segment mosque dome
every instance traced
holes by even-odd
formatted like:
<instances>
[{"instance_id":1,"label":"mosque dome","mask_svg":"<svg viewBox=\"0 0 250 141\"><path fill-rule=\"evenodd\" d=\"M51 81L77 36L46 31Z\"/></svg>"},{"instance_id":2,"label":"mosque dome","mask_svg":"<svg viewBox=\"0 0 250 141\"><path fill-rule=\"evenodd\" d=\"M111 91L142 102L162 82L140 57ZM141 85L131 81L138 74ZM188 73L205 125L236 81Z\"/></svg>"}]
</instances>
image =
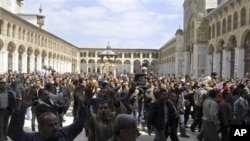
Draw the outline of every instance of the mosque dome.
<instances>
[{"instance_id":1,"label":"mosque dome","mask_svg":"<svg viewBox=\"0 0 250 141\"><path fill-rule=\"evenodd\" d=\"M175 34L175 35L179 34L183 34L183 30L182 29L178 29Z\"/></svg>"}]
</instances>

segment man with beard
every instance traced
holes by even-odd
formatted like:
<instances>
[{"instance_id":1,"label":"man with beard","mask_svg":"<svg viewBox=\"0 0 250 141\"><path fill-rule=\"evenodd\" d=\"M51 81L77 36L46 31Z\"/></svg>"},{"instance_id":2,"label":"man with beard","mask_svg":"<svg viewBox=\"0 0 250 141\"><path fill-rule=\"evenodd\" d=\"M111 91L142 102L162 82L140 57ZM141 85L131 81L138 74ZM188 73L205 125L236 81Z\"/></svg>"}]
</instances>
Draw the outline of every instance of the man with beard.
<instances>
[{"instance_id":1,"label":"man with beard","mask_svg":"<svg viewBox=\"0 0 250 141\"><path fill-rule=\"evenodd\" d=\"M12 118L10 122L8 133L9 137L14 141L73 141L76 136L81 132L83 128L85 123L86 111L86 107L84 99L80 98L80 96L78 97L79 103L83 103L79 105L78 113L78 116L75 122L72 124L66 127L60 128L59 119L53 112L46 112L40 115L38 119L38 124L39 132L28 133L24 131L23 132L24 120L26 108L32 105L32 100L34 93L31 93L29 89L25 90L22 94L22 98L19 110L17 110L13 113Z\"/></svg>"},{"instance_id":2,"label":"man with beard","mask_svg":"<svg viewBox=\"0 0 250 141\"><path fill-rule=\"evenodd\" d=\"M58 118L60 118L59 116L63 109L62 109L63 107L58 104L62 102L59 99L56 104L55 102L54 104L54 101L50 99L49 94L49 92L45 89L40 89L38 92L39 97L38 102L36 109L36 116L39 117L41 117L39 116L46 112L51 112L55 114ZM62 125L62 123L60 120L60 124Z\"/></svg>"},{"instance_id":3,"label":"man with beard","mask_svg":"<svg viewBox=\"0 0 250 141\"><path fill-rule=\"evenodd\" d=\"M114 123L116 117L119 113L123 113L125 112L125 108L121 102L116 99L116 93L110 88L106 88L102 90L102 97L103 99L98 102L97 107L97 113L95 114L90 111L90 108L88 108L87 113L86 128L88 128L89 132L88 140L91 141L107 141L113 135ZM89 105L93 94L85 93L85 101L88 101L87 105ZM114 110L115 111L111 111L111 106L113 106Z\"/></svg>"}]
</instances>

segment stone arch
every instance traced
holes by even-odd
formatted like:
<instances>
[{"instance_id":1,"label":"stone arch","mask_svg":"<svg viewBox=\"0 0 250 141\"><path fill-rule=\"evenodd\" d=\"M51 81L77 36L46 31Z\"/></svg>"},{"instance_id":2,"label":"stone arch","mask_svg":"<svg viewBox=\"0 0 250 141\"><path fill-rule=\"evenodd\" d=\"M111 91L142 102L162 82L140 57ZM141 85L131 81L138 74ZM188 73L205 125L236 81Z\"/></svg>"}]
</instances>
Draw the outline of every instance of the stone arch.
<instances>
[{"instance_id":1,"label":"stone arch","mask_svg":"<svg viewBox=\"0 0 250 141\"><path fill-rule=\"evenodd\" d=\"M235 58L236 60L235 54L236 56L235 50L237 47L237 41L235 36L231 36L229 39L228 43L229 47L228 49L230 50L230 57L228 58L231 58L226 60L230 62L230 75L233 79L235 75Z\"/></svg>"},{"instance_id":2,"label":"stone arch","mask_svg":"<svg viewBox=\"0 0 250 141\"><path fill-rule=\"evenodd\" d=\"M25 46L23 45L19 45L18 49L18 53L21 54L23 54L25 51Z\"/></svg>"},{"instance_id":3,"label":"stone arch","mask_svg":"<svg viewBox=\"0 0 250 141\"><path fill-rule=\"evenodd\" d=\"M151 65L149 61L145 59L145 60L142 61L142 65L145 65L146 68L147 66L148 70Z\"/></svg>"},{"instance_id":4,"label":"stone arch","mask_svg":"<svg viewBox=\"0 0 250 141\"><path fill-rule=\"evenodd\" d=\"M49 52L48 54L48 58L52 58L53 55L52 52Z\"/></svg>"},{"instance_id":5,"label":"stone arch","mask_svg":"<svg viewBox=\"0 0 250 141\"><path fill-rule=\"evenodd\" d=\"M119 73L123 73L124 69L124 65L123 65L121 60L116 60L116 72Z\"/></svg>"},{"instance_id":6,"label":"stone arch","mask_svg":"<svg viewBox=\"0 0 250 141\"><path fill-rule=\"evenodd\" d=\"M134 63L134 68L133 72L136 73L142 72L141 71L141 62L139 60L135 60Z\"/></svg>"},{"instance_id":7,"label":"stone arch","mask_svg":"<svg viewBox=\"0 0 250 141\"><path fill-rule=\"evenodd\" d=\"M27 55L31 55L33 52L33 48L32 47L28 47L27 51Z\"/></svg>"},{"instance_id":8,"label":"stone arch","mask_svg":"<svg viewBox=\"0 0 250 141\"><path fill-rule=\"evenodd\" d=\"M131 70L131 61L129 60L125 60L123 64L124 64L123 67L124 65L123 70L124 74L130 72Z\"/></svg>"},{"instance_id":9,"label":"stone arch","mask_svg":"<svg viewBox=\"0 0 250 141\"><path fill-rule=\"evenodd\" d=\"M80 59L82 60L79 62L83 63L87 63L88 62L84 59Z\"/></svg>"},{"instance_id":10,"label":"stone arch","mask_svg":"<svg viewBox=\"0 0 250 141\"><path fill-rule=\"evenodd\" d=\"M208 54L213 54L215 49L214 50L214 46L215 45L211 44L209 46Z\"/></svg>"},{"instance_id":11,"label":"stone arch","mask_svg":"<svg viewBox=\"0 0 250 141\"><path fill-rule=\"evenodd\" d=\"M80 64L80 69L81 73L86 73L87 71L87 66L88 68L86 59L81 59Z\"/></svg>"},{"instance_id":12,"label":"stone arch","mask_svg":"<svg viewBox=\"0 0 250 141\"><path fill-rule=\"evenodd\" d=\"M0 51L3 49L4 45L4 43L2 39L0 39ZM0 28L1 28L1 27L0 26Z\"/></svg>"},{"instance_id":13,"label":"stone arch","mask_svg":"<svg viewBox=\"0 0 250 141\"><path fill-rule=\"evenodd\" d=\"M7 48L8 54L8 69L13 69L13 53L16 49L16 44L12 41L11 40L8 44Z\"/></svg>"},{"instance_id":14,"label":"stone arch","mask_svg":"<svg viewBox=\"0 0 250 141\"><path fill-rule=\"evenodd\" d=\"M39 67L38 64L38 60L39 62L38 57L40 54L40 50L39 49L35 49L34 53L35 57L35 62L34 60L35 65L34 69L36 70L41 69L37 67Z\"/></svg>"},{"instance_id":15,"label":"stone arch","mask_svg":"<svg viewBox=\"0 0 250 141\"><path fill-rule=\"evenodd\" d=\"M40 54L40 50L39 49L35 49L34 55L37 56L41 55Z\"/></svg>"},{"instance_id":16,"label":"stone arch","mask_svg":"<svg viewBox=\"0 0 250 141\"><path fill-rule=\"evenodd\" d=\"M28 47L27 52L27 71L30 72L31 71L30 68L30 64L31 66L30 62L31 64L31 59L30 61L31 57L32 53L33 55L33 48L32 47ZM34 65L33 63L32 65Z\"/></svg>"},{"instance_id":17,"label":"stone arch","mask_svg":"<svg viewBox=\"0 0 250 141\"><path fill-rule=\"evenodd\" d=\"M59 62L60 59L60 54L57 54L56 57Z\"/></svg>"},{"instance_id":18,"label":"stone arch","mask_svg":"<svg viewBox=\"0 0 250 141\"><path fill-rule=\"evenodd\" d=\"M95 60L93 59L89 59L88 62L88 72L90 73L91 72L95 72L96 71L95 68L96 67L95 64Z\"/></svg>"},{"instance_id":19,"label":"stone arch","mask_svg":"<svg viewBox=\"0 0 250 141\"><path fill-rule=\"evenodd\" d=\"M63 61L64 60L64 56L62 55L60 55L60 60Z\"/></svg>"},{"instance_id":20,"label":"stone arch","mask_svg":"<svg viewBox=\"0 0 250 141\"><path fill-rule=\"evenodd\" d=\"M150 72L154 73L158 73L158 68L157 70L158 66L158 63L160 63L156 60L152 60L150 70Z\"/></svg>"},{"instance_id":21,"label":"stone arch","mask_svg":"<svg viewBox=\"0 0 250 141\"><path fill-rule=\"evenodd\" d=\"M244 70L244 74L248 73L246 72L250 73L250 30L246 31L243 35L243 39L241 39L245 42L243 42L243 46L245 50L244 59L244 67L245 65Z\"/></svg>"},{"instance_id":22,"label":"stone arch","mask_svg":"<svg viewBox=\"0 0 250 141\"><path fill-rule=\"evenodd\" d=\"M56 59L57 57L56 53L53 53L53 59Z\"/></svg>"},{"instance_id":23,"label":"stone arch","mask_svg":"<svg viewBox=\"0 0 250 141\"><path fill-rule=\"evenodd\" d=\"M53 66L53 61L52 63L53 56L52 52L49 52L48 55L48 60L49 58L48 62L48 66Z\"/></svg>"},{"instance_id":24,"label":"stone arch","mask_svg":"<svg viewBox=\"0 0 250 141\"><path fill-rule=\"evenodd\" d=\"M219 70L220 78L222 75L222 71L223 61L223 57L224 53L223 55L223 49L227 48L225 47L225 43L223 39L222 39L220 40L219 40L216 50L217 54L219 54L219 61L218 59L219 63Z\"/></svg>"},{"instance_id":25,"label":"stone arch","mask_svg":"<svg viewBox=\"0 0 250 141\"><path fill-rule=\"evenodd\" d=\"M22 54L24 54L25 50L25 46L23 45L19 45L18 50L18 70L20 73L23 69L22 66L22 62L23 58Z\"/></svg>"},{"instance_id":26,"label":"stone arch","mask_svg":"<svg viewBox=\"0 0 250 141\"><path fill-rule=\"evenodd\" d=\"M11 40L8 44L7 49L7 51L13 53L16 49L16 44L12 41Z\"/></svg>"},{"instance_id":27,"label":"stone arch","mask_svg":"<svg viewBox=\"0 0 250 141\"><path fill-rule=\"evenodd\" d=\"M41 55L42 59L42 66L43 66L47 65L45 63L45 59L47 56L47 51L43 50L42 51Z\"/></svg>"}]
</instances>

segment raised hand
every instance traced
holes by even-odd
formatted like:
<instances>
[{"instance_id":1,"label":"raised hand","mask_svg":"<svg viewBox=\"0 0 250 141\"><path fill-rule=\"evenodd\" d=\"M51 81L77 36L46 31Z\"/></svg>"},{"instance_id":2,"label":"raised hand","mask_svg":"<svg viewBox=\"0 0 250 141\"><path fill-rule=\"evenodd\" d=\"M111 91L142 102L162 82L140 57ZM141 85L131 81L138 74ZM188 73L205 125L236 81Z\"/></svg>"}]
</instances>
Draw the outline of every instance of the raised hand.
<instances>
[{"instance_id":1,"label":"raised hand","mask_svg":"<svg viewBox=\"0 0 250 141\"><path fill-rule=\"evenodd\" d=\"M22 93L22 97L20 106L20 110L26 111L27 107L28 107L34 104L32 100L34 95L35 94L31 92L33 91L29 88L29 89L23 91Z\"/></svg>"},{"instance_id":2,"label":"raised hand","mask_svg":"<svg viewBox=\"0 0 250 141\"><path fill-rule=\"evenodd\" d=\"M87 87L87 88L83 90L79 90L77 91L76 89L77 93L76 91L76 96L79 102L83 104L88 104L86 105L90 104L90 102L92 98L93 94L92 89L91 87Z\"/></svg>"}]
</instances>

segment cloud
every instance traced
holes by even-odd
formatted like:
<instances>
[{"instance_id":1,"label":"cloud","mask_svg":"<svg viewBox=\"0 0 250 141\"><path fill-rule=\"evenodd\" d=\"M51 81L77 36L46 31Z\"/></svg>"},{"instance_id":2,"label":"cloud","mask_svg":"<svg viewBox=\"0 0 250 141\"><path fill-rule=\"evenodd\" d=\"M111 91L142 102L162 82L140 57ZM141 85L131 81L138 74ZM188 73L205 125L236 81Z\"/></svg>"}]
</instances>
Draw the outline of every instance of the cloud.
<instances>
[{"instance_id":1,"label":"cloud","mask_svg":"<svg viewBox=\"0 0 250 141\"><path fill-rule=\"evenodd\" d=\"M79 47L105 47L108 41L110 41L112 47L137 48L160 48L170 37L170 33L173 37L177 29L176 24L182 20L182 9L176 10L172 10L166 6L180 7L182 0L175 0L175 2L168 0L98 0L94 1L84 0L52 0L48 1L42 0L26 0L24 2L26 11L30 13L38 11L41 2L43 9L43 13L46 17L43 29Z\"/></svg>"}]
</instances>

